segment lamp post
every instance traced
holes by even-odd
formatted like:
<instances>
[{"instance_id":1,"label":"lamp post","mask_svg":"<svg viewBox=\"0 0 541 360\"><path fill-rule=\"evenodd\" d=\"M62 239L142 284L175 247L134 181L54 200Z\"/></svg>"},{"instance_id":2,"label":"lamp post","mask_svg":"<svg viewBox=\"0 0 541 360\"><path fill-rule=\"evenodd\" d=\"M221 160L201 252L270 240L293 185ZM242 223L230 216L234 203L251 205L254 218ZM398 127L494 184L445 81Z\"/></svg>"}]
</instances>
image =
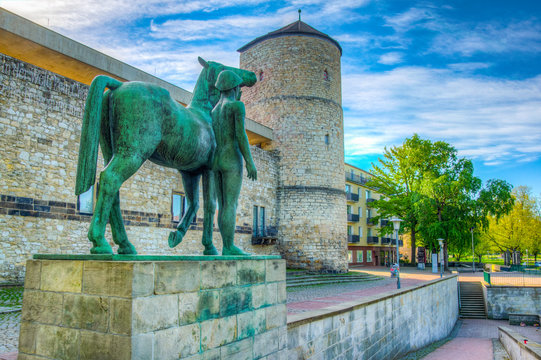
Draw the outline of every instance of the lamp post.
<instances>
[{"instance_id":1,"label":"lamp post","mask_svg":"<svg viewBox=\"0 0 541 360\"><path fill-rule=\"evenodd\" d=\"M474 227L472 227L470 228L472 239L472 265L473 273L475 273L475 261L474 244L474 237L473 235Z\"/></svg>"},{"instance_id":2,"label":"lamp post","mask_svg":"<svg viewBox=\"0 0 541 360\"><path fill-rule=\"evenodd\" d=\"M440 250L440 254L441 258L440 263L440 278L444 277L443 276L443 267L444 263L443 258L443 243L444 239L440 238L438 238L437 241L439 242Z\"/></svg>"},{"instance_id":3,"label":"lamp post","mask_svg":"<svg viewBox=\"0 0 541 360\"><path fill-rule=\"evenodd\" d=\"M399 267L399 247L398 232L400 228L400 224L403 220L395 216L390 220L393 224L394 230L395 230L396 248L396 256L398 269L397 274L397 289L400 289L400 277L399 272L400 274Z\"/></svg>"}]
</instances>

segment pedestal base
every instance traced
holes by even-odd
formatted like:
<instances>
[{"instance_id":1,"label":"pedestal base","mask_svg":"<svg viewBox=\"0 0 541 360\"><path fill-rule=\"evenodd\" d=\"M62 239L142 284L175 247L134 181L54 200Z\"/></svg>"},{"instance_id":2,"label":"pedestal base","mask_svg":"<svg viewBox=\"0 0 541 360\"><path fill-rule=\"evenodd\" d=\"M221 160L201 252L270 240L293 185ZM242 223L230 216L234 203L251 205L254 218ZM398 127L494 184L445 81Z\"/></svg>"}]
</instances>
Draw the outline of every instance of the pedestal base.
<instances>
[{"instance_id":1,"label":"pedestal base","mask_svg":"<svg viewBox=\"0 0 541 360\"><path fill-rule=\"evenodd\" d=\"M197 359L257 359L271 355L277 358L286 358L287 344L285 262L277 256L222 257L139 257L132 256L127 261L121 256L113 256L110 261L93 259L93 255L77 256L73 260L68 256L40 255L27 262L26 276L19 346L19 359L37 359L43 357L58 359L153 359L160 360L184 358Z\"/></svg>"}]
</instances>

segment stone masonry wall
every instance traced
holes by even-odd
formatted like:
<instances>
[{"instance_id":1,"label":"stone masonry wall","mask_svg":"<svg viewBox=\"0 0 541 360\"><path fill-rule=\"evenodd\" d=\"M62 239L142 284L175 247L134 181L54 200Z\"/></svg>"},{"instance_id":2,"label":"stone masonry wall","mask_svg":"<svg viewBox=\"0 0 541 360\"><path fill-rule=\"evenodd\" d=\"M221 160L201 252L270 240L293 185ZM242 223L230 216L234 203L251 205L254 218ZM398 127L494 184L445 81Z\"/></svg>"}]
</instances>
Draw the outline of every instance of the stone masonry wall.
<instances>
[{"instance_id":1,"label":"stone masonry wall","mask_svg":"<svg viewBox=\"0 0 541 360\"><path fill-rule=\"evenodd\" d=\"M414 288L396 291L354 304L345 304L343 309L339 309L323 314L304 313L288 317L288 360L303 359L346 359L375 360L398 359L407 353L421 348L433 342L446 337L452 330L458 318L457 275L435 280Z\"/></svg>"},{"instance_id":2,"label":"stone masonry wall","mask_svg":"<svg viewBox=\"0 0 541 360\"><path fill-rule=\"evenodd\" d=\"M240 58L240 67L256 72L260 80L251 88L243 90L243 100L246 105L247 116L257 122L273 128L275 137L274 144L280 159L278 231L280 250L286 257L289 266L321 271L342 272L347 271L347 239L344 212L346 207L345 194L343 117L341 103L340 52L334 44L322 39L305 36L282 36L265 40L242 52Z\"/></svg>"},{"instance_id":3,"label":"stone masonry wall","mask_svg":"<svg viewBox=\"0 0 541 360\"><path fill-rule=\"evenodd\" d=\"M488 318L493 319L509 319L509 313L526 314L541 314L541 287L523 287L501 286L486 286L485 291Z\"/></svg>"},{"instance_id":4,"label":"stone masonry wall","mask_svg":"<svg viewBox=\"0 0 541 360\"><path fill-rule=\"evenodd\" d=\"M23 281L25 261L34 253L88 253L90 246L86 236L90 217L77 212L74 190L80 135L84 103L89 88L85 85L0 53L0 150L2 154L0 163L0 281ZM168 233L177 226L171 219L172 191L184 192L178 171L146 162L137 173L124 184L120 191L121 205L129 239L141 254L180 254L201 253L202 205L197 216L197 222L187 234L183 242L172 251L167 244ZM276 193L278 178L277 153L252 146L251 151L258 170L258 180L254 183L245 176L238 206L236 243L249 252L260 254L278 253L274 246L251 246L252 209L254 205L266 206L267 226L277 226ZM215 232L215 245L221 249L219 232ZM98 174L104 168L101 154L98 163ZM105 237L112 239L109 230Z\"/></svg>"}]
</instances>

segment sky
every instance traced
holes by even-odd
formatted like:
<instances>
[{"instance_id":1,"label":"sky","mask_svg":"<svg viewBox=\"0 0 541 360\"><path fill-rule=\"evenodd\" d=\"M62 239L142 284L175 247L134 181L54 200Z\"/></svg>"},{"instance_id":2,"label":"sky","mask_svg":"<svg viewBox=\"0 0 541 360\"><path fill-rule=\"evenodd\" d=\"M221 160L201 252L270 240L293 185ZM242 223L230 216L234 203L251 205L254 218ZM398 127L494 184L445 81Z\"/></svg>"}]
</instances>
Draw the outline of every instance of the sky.
<instances>
[{"instance_id":1,"label":"sky","mask_svg":"<svg viewBox=\"0 0 541 360\"><path fill-rule=\"evenodd\" d=\"M238 67L239 57L237 49L257 37L296 21L301 8L303 21L338 41L342 47L342 88L346 162L369 171L385 149L399 144L414 134L433 141L446 141L458 150L459 155L473 160L476 175L485 181L494 178L506 180L514 186L530 186L534 195L541 195L541 0L465 0L443 1L403 0L297 0L283 1L236 0L0 0L0 6L111 56L191 91L201 69L197 56Z\"/></svg>"}]
</instances>

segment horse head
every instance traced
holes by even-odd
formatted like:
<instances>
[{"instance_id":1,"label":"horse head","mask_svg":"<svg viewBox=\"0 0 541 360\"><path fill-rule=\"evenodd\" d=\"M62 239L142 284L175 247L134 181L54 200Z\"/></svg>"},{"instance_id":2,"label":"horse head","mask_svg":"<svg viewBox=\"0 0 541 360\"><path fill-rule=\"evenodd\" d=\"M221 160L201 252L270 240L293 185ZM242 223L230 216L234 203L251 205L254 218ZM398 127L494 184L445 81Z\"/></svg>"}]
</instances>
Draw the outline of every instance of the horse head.
<instances>
[{"instance_id":1,"label":"horse head","mask_svg":"<svg viewBox=\"0 0 541 360\"><path fill-rule=\"evenodd\" d=\"M233 72L239 76L243 81L240 86L246 86L250 87L254 85L257 81L255 73L251 71L241 69L227 66L217 62L211 61L206 61L200 57L198 57L199 63L205 68L206 74L206 80L208 88L208 98L213 108L219 100L220 96L220 92L215 86L216 81L218 76L221 71L225 70L229 70Z\"/></svg>"}]
</instances>

